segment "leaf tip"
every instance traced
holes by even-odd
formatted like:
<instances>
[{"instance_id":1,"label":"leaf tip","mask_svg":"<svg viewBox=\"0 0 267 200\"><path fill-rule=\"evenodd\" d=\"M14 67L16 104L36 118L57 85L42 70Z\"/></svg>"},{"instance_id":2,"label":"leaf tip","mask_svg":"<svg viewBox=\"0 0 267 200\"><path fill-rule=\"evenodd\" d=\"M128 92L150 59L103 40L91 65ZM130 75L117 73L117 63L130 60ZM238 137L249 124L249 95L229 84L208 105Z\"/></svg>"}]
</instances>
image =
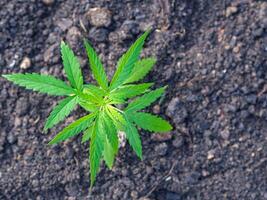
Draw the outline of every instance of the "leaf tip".
<instances>
[{"instance_id":1,"label":"leaf tip","mask_svg":"<svg viewBox=\"0 0 267 200\"><path fill-rule=\"evenodd\" d=\"M148 28L147 28L146 32L145 30L146 35L150 34L152 30L152 28L150 27Z\"/></svg>"},{"instance_id":2,"label":"leaf tip","mask_svg":"<svg viewBox=\"0 0 267 200\"><path fill-rule=\"evenodd\" d=\"M67 44L63 41L65 40L61 40L61 45L60 43L61 47L66 45Z\"/></svg>"},{"instance_id":3,"label":"leaf tip","mask_svg":"<svg viewBox=\"0 0 267 200\"><path fill-rule=\"evenodd\" d=\"M173 130L173 126L167 122L167 124L164 130L160 131L159 132L159 133L166 134Z\"/></svg>"},{"instance_id":4,"label":"leaf tip","mask_svg":"<svg viewBox=\"0 0 267 200\"><path fill-rule=\"evenodd\" d=\"M157 62L157 58L156 57L152 57L150 58L153 64L153 65Z\"/></svg>"},{"instance_id":5,"label":"leaf tip","mask_svg":"<svg viewBox=\"0 0 267 200\"><path fill-rule=\"evenodd\" d=\"M12 76L12 74L2 74L4 75L0 75L7 80L11 80L10 79Z\"/></svg>"},{"instance_id":6,"label":"leaf tip","mask_svg":"<svg viewBox=\"0 0 267 200\"><path fill-rule=\"evenodd\" d=\"M95 177L91 177L90 180L90 191L92 191L93 186L95 182Z\"/></svg>"},{"instance_id":7,"label":"leaf tip","mask_svg":"<svg viewBox=\"0 0 267 200\"><path fill-rule=\"evenodd\" d=\"M56 143L54 139L53 139L47 144L50 146Z\"/></svg>"},{"instance_id":8,"label":"leaf tip","mask_svg":"<svg viewBox=\"0 0 267 200\"><path fill-rule=\"evenodd\" d=\"M89 43L87 39L85 38L83 38L83 43L85 44Z\"/></svg>"},{"instance_id":9,"label":"leaf tip","mask_svg":"<svg viewBox=\"0 0 267 200\"><path fill-rule=\"evenodd\" d=\"M156 83L152 82L149 82L151 83L147 83L148 87L150 87L154 85Z\"/></svg>"},{"instance_id":10,"label":"leaf tip","mask_svg":"<svg viewBox=\"0 0 267 200\"><path fill-rule=\"evenodd\" d=\"M113 164L111 165L107 165L108 169L111 170L112 170Z\"/></svg>"},{"instance_id":11,"label":"leaf tip","mask_svg":"<svg viewBox=\"0 0 267 200\"><path fill-rule=\"evenodd\" d=\"M173 130L173 128L170 124L170 128L169 126L168 129L164 132L168 132Z\"/></svg>"},{"instance_id":12,"label":"leaf tip","mask_svg":"<svg viewBox=\"0 0 267 200\"><path fill-rule=\"evenodd\" d=\"M143 160L143 156L141 151L141 154L137 156L139 157L142 162Z\"/></svg>"},{"instance_id":13,"label":"leaf tip","mask_svg":"<svg viewBox=\"0 0 267 200\"><path fill-rule=\"evenodd\" d=\"M43 129L43 133L45 133L45 135L48 131L48 128L44 127Z\"/></svg>"},{"instance_id":14,"label":"leaf tip","mask_svg":"<svg viewBox=\"0 0 267 200\"><path fill-rule=\"evenodd\" d=\"M90 49L91 45L89 41L87 40L89 39L84 38L83 41L84 47L86 48L86 52L87 51Z\"/></svg>"}]
</instances>

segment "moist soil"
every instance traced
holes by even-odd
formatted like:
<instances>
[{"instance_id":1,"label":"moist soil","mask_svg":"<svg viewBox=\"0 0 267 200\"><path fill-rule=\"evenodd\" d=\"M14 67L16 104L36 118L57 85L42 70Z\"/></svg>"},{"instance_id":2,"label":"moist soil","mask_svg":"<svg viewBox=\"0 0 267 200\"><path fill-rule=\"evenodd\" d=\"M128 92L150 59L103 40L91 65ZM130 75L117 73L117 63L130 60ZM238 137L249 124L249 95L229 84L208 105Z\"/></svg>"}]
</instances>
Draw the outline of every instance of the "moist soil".
<instances>
[{"instance_id":1,"label":"moist soil","mask_svg":"<svg viewBox=\"0 0 267 200\"><path fill-rule=\"evenodd\" d=\"M72 121L85 114L79 107L64 121L47 133L42 131L45 120L52 108L61 99L25 90L14 85L0 77L0 199L35 199L39 200L62 199L126 200L133 199L151 200L236 199L267 199L267 55L267 5L266 1L246 0L191 0L104 1L46 0L0 0L0 74L33 72L50 74L62 79L66 80L61 62L59 46L61 40L68 42L78 56L87 82L94 82L90 72L81 38L89 39L102 59L109 77L114 72L117 60L137 37L149 27L153 29L145 45L142 56L155 56L158 62L144 81L154 81L156 86L169 85L165 96L148 110L158 114L167 119L174 125L174 130L164 135L157 135L141 131L144 158L141 162L128 145L121 148L112 171L102 165L95 184L90 195L89 183L88 144L81 144L81 136L76 137L56 146L51 147L46 144L60 130Z\"/></svg>"}]
</instances>

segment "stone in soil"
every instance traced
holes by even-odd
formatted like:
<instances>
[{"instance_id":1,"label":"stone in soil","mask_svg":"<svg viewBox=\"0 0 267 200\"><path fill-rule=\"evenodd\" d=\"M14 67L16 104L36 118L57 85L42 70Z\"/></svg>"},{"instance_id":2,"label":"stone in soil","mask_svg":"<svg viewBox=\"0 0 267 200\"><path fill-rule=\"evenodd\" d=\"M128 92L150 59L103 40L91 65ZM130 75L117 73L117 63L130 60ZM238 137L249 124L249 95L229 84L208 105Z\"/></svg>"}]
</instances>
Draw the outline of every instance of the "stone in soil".
<instances>
[{"instance_id":1,"label":"stone in soil","mask_svg":"<svg viewBox=\"0 0 267 200\"><path fill-rule=\"evenodd\" d=\"M162 156L166 155L168 149L168 145L165 143L161 143L157 145L157 147L156 145L154 149L156 154Z\"/></svg>"},{"instance_id":2,"label":"stone in soil","mask_svg":"<svg viewBox=\"0 0 267 200\"><path fill-rule=\"evenodd\" d=\"M103 28L97 28L93 27L89 32L89 37L90 39L95 41L98 42L102 42L106 41L107 37L108 37L108 33L107 29Z\"/></svg>"},{"instance_id":3,"label":"stone in soil","mask_svg":"<svg viewBox=\"0 0 267 200\"><path fill-rule=\"evenodd\" d=\"M72 26L72 20L68 18L63 18L59 20L56 22L56 24L62 31L66 31L68 29Z\"/></svg>"},{"instance_id":4,"label":"stone in soil","mask_svg":"<svg viewBox=\"0 0 267 200\"><path fill-rule=\"evenodd\" d=\"M108 9L104 8L91 8L86 14L87 17L92 25L96 27L104 27L102 26L108 27L110 25L111 21L111 13Z\"/></svg>"},{"instance_id":5,"label":"stone in soil","mask_svg":"<svg viewBox=\"0 0 267 200\"><path fill-rule=\"evenodd\" d=\"M166 114L172 119L174 123L178 126L178 124L184 122L188 115L188 113L184 105L180 101L177 97L175 98L173 98L168 105L167 109L166 110Z\"/></svg>"},{"instance_id":6,"label":"stone in soil","mask_svg":"<svg viewBox=\"0 0 267 200\"><path fill-rule=\"evenodd\" d=\"M227 7L226 12L226 17L228 17L238 12L238 8L235 6L229 6L231 7Z\"/></svg>"},{"instance_id":7,"label":"stone in soil","mask_svg":"<svg viewBox=\"0 0 267 200\"><path fill-rule=\"evenodd\" d=\"M59 47L59 43L58 45L57 43L52 45L44 52L44 54L43 58L45 62L50 64L55 63L59 61L59 57L60 56L56 55L56 51Z\"/></svg>"},{"instance_id":8,"label":"stone in soil","mask_svg":"<svg viewBox=\"0 0 267 200\"><path fill-rule=\"evenodd\" d=\"M20 65L20 68L23 69L27 69L31 67L31 61L29 57L24 57Z\"/></svg>"},{"instance_id":9,"label":"stone in soil","mask_svg":"<svg viewBox=\"0 0 267 200\"><path fill-rule=\"evenodd\" d=\"M81 41L80 42L81 38L81 34L82 35L79 29L75 26L74 26L70 28L69 28L67 32L66 39L68 43L72 46L74 46L80 43Z\"/></svg>"},{"instance_id":10,"label":"stone in soil","mask_svg":"<svg viewBox=\"0 0 267 200\"><path fill-rule=\"evenodd\" d=\"M179 148L183 146L184 142L184 140L182 136L181 135L177 135L179 136L176 136L172 143L172 144L175 148Z\"/></svg>"},{"instance_id":11,"label":"stone in soil","mask_svg":"<svg viewBox=\"0 0 267 200\"><path fill-rule=\"evenodd\" d=\"M46 6L50 6L53 5L54 1L55 0L42 0L42 1Z\"/></svg>"},{"instance_id":12,"label":"stone in soil","mask_svg":"<svg viewBox=\"0 0 267 200\"><path fill-rule=\"evenodd\" d=\"M25 115L27 112L29 108L28 99L29 98L22 97L17 100L17 101L15 110L18 115L21 116Z\"/></svg>"}]
</instances>

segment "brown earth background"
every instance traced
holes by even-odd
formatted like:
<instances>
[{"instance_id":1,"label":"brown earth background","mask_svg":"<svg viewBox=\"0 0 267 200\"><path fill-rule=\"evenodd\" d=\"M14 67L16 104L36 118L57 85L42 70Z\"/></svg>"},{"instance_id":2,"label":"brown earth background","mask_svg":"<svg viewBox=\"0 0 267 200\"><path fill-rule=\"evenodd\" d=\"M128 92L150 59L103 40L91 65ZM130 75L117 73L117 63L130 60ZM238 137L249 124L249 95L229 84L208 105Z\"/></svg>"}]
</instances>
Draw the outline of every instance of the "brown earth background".
<instances>
[{"instance_id":1,"label":"brown earth background","mask_svg":"<svg viewBox=\"0 0 267 200\"><path fill-rule=\"evenodd\" d=\"M42 131L45 120L52 108L61 99L21 89L0 77L0 199L20 199L47 200L62 199L127 200L131 199L154 200L185 200L202 199L207 200L230 199L267 199L267 55L267 1L245 0L150 0L141 1L81 0L0 0L0 75L15 72L33 72L49 74L65 80L61 62L59 46L61 40L68 42L78 56L87 82L93 82L82 43L82 38L89 39L102 59L109 77L114 72L117 60L137 37L149 27L153 28L141 56L156 56L158 61L155 67L145 80L155 82L157 86L169 85L165 96L148 110L157 113L171 122L176 129L162 137L141 130L144 160L140 161L128 145L121 149L112 171L102 166L91 196L88 192L89 184L88 144L81 144L81 137L76 137L52 148L46 144L59 130L85 113L82 109L76 109L67 120L45 134Z\"/></svg>"}]
</instances>

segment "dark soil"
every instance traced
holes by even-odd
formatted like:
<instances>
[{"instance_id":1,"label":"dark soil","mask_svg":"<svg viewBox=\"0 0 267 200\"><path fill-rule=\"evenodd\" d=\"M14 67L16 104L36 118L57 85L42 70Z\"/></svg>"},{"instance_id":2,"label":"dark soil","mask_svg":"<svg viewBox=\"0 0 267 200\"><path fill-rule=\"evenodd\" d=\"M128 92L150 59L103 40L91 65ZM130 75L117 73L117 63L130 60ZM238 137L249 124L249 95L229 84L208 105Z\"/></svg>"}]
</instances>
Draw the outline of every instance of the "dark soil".
<instances>
[{"instance_id":1,"label":"dark soil","mask_svg":"<svg viewBox=\"0 0 267 200\"><path fill-rule=\"evenodd\" d=\"M175 127L174 131L162 137L142 131L144 161L140 161L128 145L122 148L112 171L102 167L90 197L89 192L88 144L80 145L81 138L77 137L54 147L46 145L57 131L85 113L79 108L67 120L46 134L41 132L46 118L58 99L24 90L0 78L1 87L0 92L0 199L73 199L116 200L141 199L145 200L220 199L267 199L267 37L267 5L266 1L240 0L175 0L120 1L90 0L85 1L65 0L0 0L0 74L16 72L38 72L51 74L64 79L59 51L59 43L63 39L70 43L80 58L87 81L92 81L82 43L82 37L91 40L101 57L110 76L114 71L117 59L148 26L154 28L143 51L143 56L157 56L158 62L145 81L155 81L157 86L169 85L166 96L150 110L167 117ZM89 10L96 7L103 8L104 19L95 22L88 15ZM21 63L26 56L31 60L30 66Z\"/></svg>"}]
</instances>

